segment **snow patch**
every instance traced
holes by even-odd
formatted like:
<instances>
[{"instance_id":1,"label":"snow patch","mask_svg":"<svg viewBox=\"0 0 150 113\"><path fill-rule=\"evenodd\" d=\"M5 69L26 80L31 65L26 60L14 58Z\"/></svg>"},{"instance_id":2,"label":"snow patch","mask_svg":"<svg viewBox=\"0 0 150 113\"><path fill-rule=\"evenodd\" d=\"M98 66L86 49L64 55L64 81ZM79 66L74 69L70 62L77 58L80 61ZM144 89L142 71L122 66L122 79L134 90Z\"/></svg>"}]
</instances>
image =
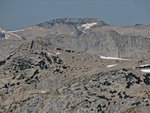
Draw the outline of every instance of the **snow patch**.
<instances>
[{"instance_id":1,"label":"snow patch","mask_svg":"<svg viewBox=\"0 0 150 113\"><path fill-rule=\"evenodd\" d=\"M150 73L150 69L142 69L141 71L146 73Z\"/></svg>"},{"instance_id":2,"label":"snow patch","mask_svg":"<svg viewBox=\"0 0 150 113\"><path fill-rule=\"evenodd\" d=\"M60 52L56 52L56 55L62 54Z\"/></svg>"},{"instance_id":3,"label":"snow patch","mask_svg":"<svg viewBox=\"0 0 150 113\"><path fill-rule=\"evenodd\" d=\"M56 56L52 53L47 52L47 53L50 57L51 55Z\"/></svg>"},{"instance_id":4,"label":"snow patch","mask_svg":"<svg viewBox=\"0 0 150 113\"><path fill-rule=\"evenodd\" d=\"M26 29L21 29L21 30L9 31L9 33L17 32L20 31L24 31Z\"/></svg>"},{"instance_id":5,"label":"snow patch","mask_svg":"<svg viewBox=\"0 0 150 113\"><path fill-rule=\"evenodd\" d=\"M41 90L41 93L45 93L47 92L43 90L42 92Z\"/></svg>"},{"instance_id":6,"label":"snow patch","mask_svg":"<svg viewBox=\"0 0 150 113\"><path fill-rule=\"evenodd\" d=\"M52 54L48 52L47 54L49 55L53 55Z\"/></svg>"},{"instance_id":7,"label":"snow patch","mask_svg":"<svg viewBox=\"0 0 150 113\"><path fill-rule=\"evenodd\" d=\"M114 64L110 65L107 65L108 69L109 68L116 66L118 64Z\"/></svg>"},{"instance_id":8,"label":"snow patch","mask_svg":"<svg viewBox=\"0 0 150 113\"><path fill-rule=\"evenodd\" d=\"M94 23L90 23L84 24L80 27L84 27L84 30L89 29L93 26L97 24L97 22L92 22Z\"/></svg>"},{"instance_id":9,"label":"snow patch","mask_svg":"<svg viewBox=\"0 0 150 113\"><path fill-rule=\"evenodd\" d=\"M11 36L7 34L6 33L4 38L7 39L11 38L9 37Z\"/></svg>"},{"instance_id":10,"label":"snow patch","mask_svg":"<svg viewBox=\"0 0 150 113\"><path fill-rule=\"evenodd\" d=\"M143 64L145 65L140 65L141 68L146 66L150 66L150 64Z\"/></svg>"},{"instance_id":11,"label":"snow patch","mask_svg":"<svg viewBox=\"0 0 150 113\"><path fill-rule=\"evenodd\" d=\"M101 59L106 59L119 60L128 60L130 59L125 59L114 57L112 57L100 56Z\"/></svg>"}]
</instances>

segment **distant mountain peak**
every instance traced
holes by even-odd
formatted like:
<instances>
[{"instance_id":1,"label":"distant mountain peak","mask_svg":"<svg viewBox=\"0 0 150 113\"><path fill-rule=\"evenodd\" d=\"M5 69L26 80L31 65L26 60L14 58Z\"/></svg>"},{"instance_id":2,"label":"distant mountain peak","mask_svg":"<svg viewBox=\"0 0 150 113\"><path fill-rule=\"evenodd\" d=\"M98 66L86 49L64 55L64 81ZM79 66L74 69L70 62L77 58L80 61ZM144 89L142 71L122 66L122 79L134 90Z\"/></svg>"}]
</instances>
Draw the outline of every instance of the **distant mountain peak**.
<instances>
[{"instance_id":1,"label":"distant mountain peak","mask_svg":"<svg viewBox=\"0 0 150 113\"><path fill-rule=\"evenodd\" d=\"M96 22L97 24L97 26L103 26L110 25L108 24L103 21L101 21L95 18L59 18L61 19L57 19L51 20L37 25L41 27L45 27L49 28L55 25L56 24L62 24L71 25L77 27L79 25L87 24L88 23L92 23Z\"/></svg>"},{"instance_id":2,"label":"distant mountain peak","mask_svg":"<svg viewBox=\"0 0 150 113\"><path fill-rule=\"evenodd\" d=\"M83 33L86 33L86 30L90 29L94 27L98 27L109 26L109 24L108 24L103 21L101 21L95 18L59 18L61 19L56 19L52 20L42 23L41 23L35 26L46 29L51 29L51 31L54 32L50 34L62 35L63 34L71 36L79 36Z\"/></svg>"}]
</instances>

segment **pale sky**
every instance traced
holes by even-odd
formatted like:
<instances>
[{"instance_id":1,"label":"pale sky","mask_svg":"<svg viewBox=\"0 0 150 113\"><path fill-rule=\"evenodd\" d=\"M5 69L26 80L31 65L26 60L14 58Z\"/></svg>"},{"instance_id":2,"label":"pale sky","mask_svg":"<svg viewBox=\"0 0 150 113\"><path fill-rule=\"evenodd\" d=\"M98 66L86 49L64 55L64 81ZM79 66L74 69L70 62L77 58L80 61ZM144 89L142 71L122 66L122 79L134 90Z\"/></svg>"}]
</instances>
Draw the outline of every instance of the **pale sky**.
<instances>
[{"instance_id":1,"label":"pale sky","mask_svg":"<svg viewBox=\"0 0 150 113\"><path fill-rule=\"evenodd\" d=\"M115 25L124 26L129 26L133 25L138 24L150 25L150 0L0 0L0 27L7 30L14 30L27 27L33 25L50 20L58 18L68 17L71 18L97 18L106 22L107 23Z\"/></svg>"}]
</instances>

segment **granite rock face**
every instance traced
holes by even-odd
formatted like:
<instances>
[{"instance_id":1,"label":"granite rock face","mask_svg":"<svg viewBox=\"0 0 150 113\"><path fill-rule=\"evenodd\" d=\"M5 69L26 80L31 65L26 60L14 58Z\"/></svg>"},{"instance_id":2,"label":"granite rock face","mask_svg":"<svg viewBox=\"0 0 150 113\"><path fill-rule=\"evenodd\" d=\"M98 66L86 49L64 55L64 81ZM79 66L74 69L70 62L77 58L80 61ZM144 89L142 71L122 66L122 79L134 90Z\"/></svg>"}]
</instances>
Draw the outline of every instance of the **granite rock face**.
<instances>
[{"instance_id":1,"label":"granite rock face","mask_svg":"<svg viewBox=\"0 0 150 113\"><path fill-rule=\"evenodd\" d=\"M96 33L91 33L82 35L79 37L72 37L66 36L62 37L56 36L58 37L52 36L48 36L50 35L40 38L41 39L46 39L46 40L51 42L57 47L64 49L68 49L81 52L81 51L89 53L95 55L101 55L106 56L117 57L133 59L145 59L149 58L150 52L149 53L150 47L150 40L149 38L145 38L138 36L123 36L114 31L100 31Z\"/></svg>"}]
</instances>

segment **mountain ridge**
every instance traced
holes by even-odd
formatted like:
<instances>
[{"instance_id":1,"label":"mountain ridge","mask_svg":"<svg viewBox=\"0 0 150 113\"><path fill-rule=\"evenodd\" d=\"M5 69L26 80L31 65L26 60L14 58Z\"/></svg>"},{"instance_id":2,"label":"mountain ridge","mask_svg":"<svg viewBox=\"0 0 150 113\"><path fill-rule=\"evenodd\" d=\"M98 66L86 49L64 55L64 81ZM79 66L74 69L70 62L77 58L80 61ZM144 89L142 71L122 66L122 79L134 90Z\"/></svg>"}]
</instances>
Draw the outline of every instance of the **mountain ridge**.
<instances>
[{"instance_id":1,"label":"mountain ridge","mask_svg":"<svg viewBox=\"0 0 150 113\"><path fill-rule=\"evenodd\" d=\"M81 19L73 18L60 18L62 19L49 20L51 21L44 22L40 24L19 30L13 31L10 32L14 34L15 34L25 40L33 40L40 39L44 41L44 40L52 42L54 46L64 49L68 49L81 52L81 51L96 55L101 55L113 57L121 57L133 59L149 59L149 54L150 56L149 50L150 44L149 46L150 40L150 26L136 25L138 26L124 27L114 26L94 18L79 18Z\"/></svg>"}]
</instances>

